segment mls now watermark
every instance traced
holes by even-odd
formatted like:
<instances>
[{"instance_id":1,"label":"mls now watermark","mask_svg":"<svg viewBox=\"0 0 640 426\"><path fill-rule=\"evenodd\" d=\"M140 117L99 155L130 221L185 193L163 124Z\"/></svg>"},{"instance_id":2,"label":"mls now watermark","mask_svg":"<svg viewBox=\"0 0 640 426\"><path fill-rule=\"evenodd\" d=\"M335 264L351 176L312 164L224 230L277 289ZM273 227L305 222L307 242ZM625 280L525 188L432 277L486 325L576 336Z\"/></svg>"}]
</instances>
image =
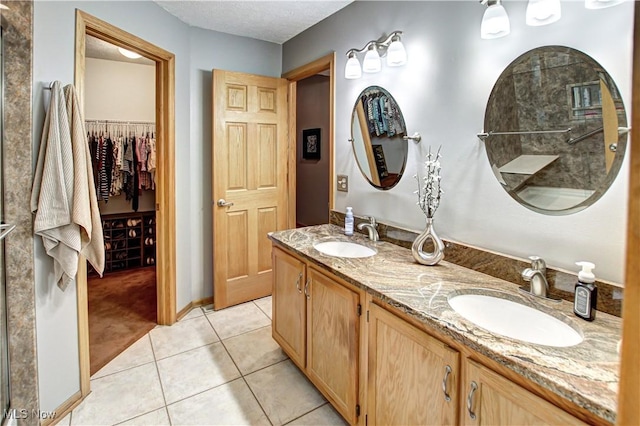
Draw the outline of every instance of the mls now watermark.
<instances>
[{"instance_id":1,"label":"mls now watermark","mask_svg":"<svg viewBox=\"0 0 640 426\"><path fill-rule=\"evenodd\" d=\"M37 418L41 420L49 419L53 419L57 416L55 411L46 411L22 409L4 409L2 414L3 419L13 419L20 420L32 418Z\"/></svg>"}]
</instances>

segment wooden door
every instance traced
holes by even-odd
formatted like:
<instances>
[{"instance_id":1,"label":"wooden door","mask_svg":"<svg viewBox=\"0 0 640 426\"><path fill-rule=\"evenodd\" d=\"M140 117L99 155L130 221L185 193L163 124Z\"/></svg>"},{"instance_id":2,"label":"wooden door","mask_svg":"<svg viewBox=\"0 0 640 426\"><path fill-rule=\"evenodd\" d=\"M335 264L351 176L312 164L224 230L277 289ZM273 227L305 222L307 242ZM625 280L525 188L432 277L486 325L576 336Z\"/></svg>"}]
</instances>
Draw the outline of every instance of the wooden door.
<instances>
[{"instance_id":1,"label":"wooden door","mask_svg":"<svg viewBox=\"0 0 640 426\"><path fill-rule=\"evenodd\" d=\"M356 408L358 397L359 351L358 352L360 322L358 316L359 294L345 287L318 271L310 268L307 272L309 283L307 290L307 373L312 382L321 390L340 414L351 424L356 424L358 415Z\"/></svg>"},{"instance_id":2,"label":"wooden door","mask_svg":"<svg viewBox=\"0 0 640 426\"><path fill-rule=\"evenodd\" d=\"M370 303L369 308L367 411L369 425L457 425L458 401L459 353L442 342L430 336L380 307Z\"/></svg>"},{"instance_id":3,"label":"wooden door","mask_svg":"<svg viewBox=\"0 0 640 426\"><path fill-rule=\"evenodd\" d=\"M582 425L585 424L566 412L489 369L471 360L467 360L465 384L462 389L466 402L461 424L468 425Z\"/></svg>"},{"instance_id":4,"label":"wooden door","mask_svg":"<svg viewBox=\"0 0 640 426\"><path fill-rule=\"evenodd\" d=\"M272 277L271 268L271 244L267 237L268 232L287 228L287 149L288 145L287 128L287 80L219 70L213 70L213 185L213 235L214 309L220 309L271 294Z\"/></svg>"},{"instance_id":5,"label":"wooden door","mask_svg":"<svg viewBox=\"0 0 640 426\"><path fill-rule=\"evenodd\" d=\"M272 334L274 339L283 349L287 354L301 369L305 369L306 353L305 349L306 343L306 300L304 292L306 281L306 269L305 264L296 258L279 249L274 246L273 251L273 297Z\"/></svg>"}]
</instances>

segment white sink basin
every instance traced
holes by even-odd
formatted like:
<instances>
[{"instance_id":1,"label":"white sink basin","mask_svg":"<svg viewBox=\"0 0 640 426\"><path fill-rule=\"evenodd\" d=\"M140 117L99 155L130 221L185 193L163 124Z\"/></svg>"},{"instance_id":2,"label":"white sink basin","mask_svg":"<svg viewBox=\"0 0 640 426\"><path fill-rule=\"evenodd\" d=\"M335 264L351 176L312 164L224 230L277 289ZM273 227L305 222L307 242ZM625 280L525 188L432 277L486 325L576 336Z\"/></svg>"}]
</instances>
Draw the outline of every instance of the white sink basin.
<instances>
[{"instance_id":1,"label":"white sink basin","mask_svg":"<svg viewBox=\"0 0 640 426\"><path fill-rule=\"evenodd\" d=\"M515 339L536 344L557 347L569 347L579 344L583 339L582 335L572 327L558 319L534 308L499 297L476 294L463 294L450 297L448 301L452 308L459 314L468 320L485 329L494 333Z\"/></svg>"},{"instance_id":2,"label":"white sink basin","mask_svg":"<svg viewBox=\"0 0 640 426\"><path fill-rule=\"evenodd\" d=\"M337 241L331 241L329 242L324 242L316 244L313 247L322 253L330 256L350 258L363 258L375 255L377 252L370 248L356 243Z\"/></svg>"}]
</instances>

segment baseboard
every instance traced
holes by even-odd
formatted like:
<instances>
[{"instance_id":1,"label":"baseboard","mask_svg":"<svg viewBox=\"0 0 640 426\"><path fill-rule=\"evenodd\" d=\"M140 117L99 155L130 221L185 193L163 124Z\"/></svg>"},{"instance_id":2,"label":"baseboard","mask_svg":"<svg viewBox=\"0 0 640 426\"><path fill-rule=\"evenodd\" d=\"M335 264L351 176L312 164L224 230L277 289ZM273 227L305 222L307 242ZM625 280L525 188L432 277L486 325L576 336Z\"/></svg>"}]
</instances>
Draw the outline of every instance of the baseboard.
<instances>
[{"instance_id":1,"label":"baseboard","mask_svg":"<svg viewBox=\"0 0 640 426\"><path fill-rule=\"evenodd\" d=\"M213 303L213 297L209 297L205 298L193 301L188 304L182 309L177 313L177 321L178 321L188 314L193 308L202 306L207 305Z\"/></svg>"},{"instance_id":2,"label":"baseboard","mask_svg":"<svg viewBox=\"0 0 640 426\"><path fill-rule=\"evenodd\" d=\"M206 298L205 298L194 301L192 303L194 307L203 306L205 306L213 303L213 297L211 296Z\"/></svg>"},{"instance_id":3,"label":"baseboard","mask_svg":"<svg viewBox=\"0 0 640 426\"><path fill-rule=\"evenodd\" d=\"M52 426L58 423L84 400L82 396L82 392L78 391L60 406L54 410L54 415L49 418L42 419L40 423L41 426Z\"/></svg>"}]
</instances>

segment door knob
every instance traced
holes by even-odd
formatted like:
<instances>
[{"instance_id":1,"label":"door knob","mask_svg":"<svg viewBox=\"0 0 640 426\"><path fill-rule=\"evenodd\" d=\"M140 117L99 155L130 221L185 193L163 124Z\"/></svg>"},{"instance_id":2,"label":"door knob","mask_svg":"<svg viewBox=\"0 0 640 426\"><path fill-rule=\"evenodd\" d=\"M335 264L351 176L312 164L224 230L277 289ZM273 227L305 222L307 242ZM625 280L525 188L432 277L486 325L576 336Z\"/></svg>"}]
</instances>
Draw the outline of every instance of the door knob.
<instances>
[{"instance_id":1,"label":"door knob","mask_svg":"<svg viewBox=\"0 0 640 426\"><path fill-rule=\"evenodd\" d=\"M220 207L229 207L234 205L234 203L232 202L228 202L222 198L217 201L217 205Z\"/></svg>"}]
</instances>

